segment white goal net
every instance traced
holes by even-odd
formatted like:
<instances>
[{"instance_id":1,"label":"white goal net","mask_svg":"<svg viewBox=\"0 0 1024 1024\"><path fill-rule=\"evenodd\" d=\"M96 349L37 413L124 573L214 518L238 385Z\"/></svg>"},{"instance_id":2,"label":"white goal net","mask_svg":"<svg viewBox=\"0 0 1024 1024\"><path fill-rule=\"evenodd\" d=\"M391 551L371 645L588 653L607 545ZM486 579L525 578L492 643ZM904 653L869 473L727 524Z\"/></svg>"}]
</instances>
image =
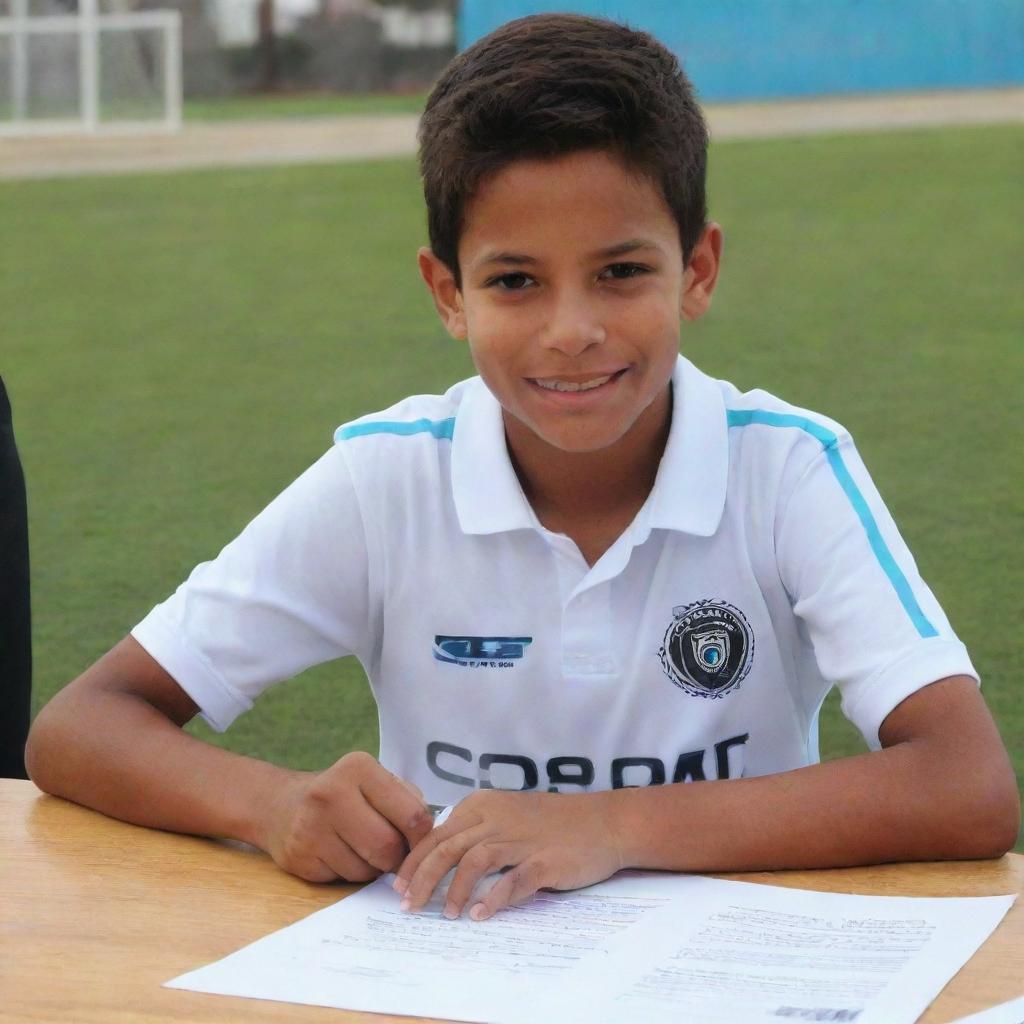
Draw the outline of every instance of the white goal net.
<instances>
[{"instance_id":1,"label":"white goal net","mask_svg":"<svg viewBox=\"0 0 1024 1024\"><path fill-rule=\"evenodd\" d=\"M0 135L67 133L80 132L178 130L181 124L182 86L181 18L179 12L167 10L140 11L99 9L99 0L0 0Z\"/></svg>"}]
</instances>

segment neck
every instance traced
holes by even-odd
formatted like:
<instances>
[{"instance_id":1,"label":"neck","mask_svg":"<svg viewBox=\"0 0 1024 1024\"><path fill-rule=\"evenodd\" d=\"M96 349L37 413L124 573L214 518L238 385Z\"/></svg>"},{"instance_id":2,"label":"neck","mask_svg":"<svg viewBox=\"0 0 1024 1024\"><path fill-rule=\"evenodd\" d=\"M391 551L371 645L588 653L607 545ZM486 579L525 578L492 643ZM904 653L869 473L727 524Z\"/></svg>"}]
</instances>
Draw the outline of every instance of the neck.
<instances>
[{"instance_id":1,"label":"neck","mask_svg":"<svg viewBox=\"0 0 1024 1024\"><path fill-rule=\"evenodd\" d=\"M549 444L511 416L505 414L505 430L511 458L525 494L541 522L547 527L572 534L567 524L611 518L625 519L620 528L625 528L647 498L653 486L670 428L672 403L671 389L666 389L665 394L650 404L623 437L607 448L590 452L567 452Z\"/></svg>"}]
</instances>

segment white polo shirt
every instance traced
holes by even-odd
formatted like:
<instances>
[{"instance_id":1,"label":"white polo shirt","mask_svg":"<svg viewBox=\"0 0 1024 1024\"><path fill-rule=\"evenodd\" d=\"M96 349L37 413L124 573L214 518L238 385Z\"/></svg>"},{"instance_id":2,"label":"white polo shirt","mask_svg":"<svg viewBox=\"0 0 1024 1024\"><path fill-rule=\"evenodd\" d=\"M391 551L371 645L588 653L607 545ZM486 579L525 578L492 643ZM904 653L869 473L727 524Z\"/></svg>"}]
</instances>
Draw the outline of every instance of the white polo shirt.
<instances>
[{"instance_id":1,"label":"white polo shirt","mask_svg":"<svg viewBox=\"0 0 1024 1024\"><path fill-rule=\"evenodd\" d=\"M442 396L417 396L337 430L335 446L266 508L215 560L198 566L182 586L133 630L133 635L194 699L213 728L224 730L267 687L319 662L353 653L365 668L379 706L382 763L418 785L432 804L451 804L478 787L570 791L777 773L817 761L817 714L831 684L842 690L843 710L874 748L885 715L917 688L949 675L977 675L885 509L847 433L838 424L758 391L742 394L680 358L674 375L672 427L653 490L629 528L591 568L570 539L541 527L523 493L506 451L500 405L477 377L457 384Z\"/></svg>"}]
</instances>

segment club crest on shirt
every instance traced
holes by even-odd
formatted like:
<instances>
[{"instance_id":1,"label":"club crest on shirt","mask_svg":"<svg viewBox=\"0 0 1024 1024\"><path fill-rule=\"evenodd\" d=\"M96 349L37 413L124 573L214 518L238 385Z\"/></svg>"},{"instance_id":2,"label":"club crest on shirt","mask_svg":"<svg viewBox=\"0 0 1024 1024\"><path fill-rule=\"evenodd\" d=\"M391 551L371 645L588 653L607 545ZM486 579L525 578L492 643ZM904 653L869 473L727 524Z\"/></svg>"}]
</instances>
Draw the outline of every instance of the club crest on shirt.
<instances>
[{"instance_id":1,"label":"club crest on shirt","mask_svg":"<svg viewBox=\"0 0 1024 1024\"><path fill-rule=\"evenodd\" d=\"M718 699L736 689L749 671L752 662L754 643L750 626L740 610L727 602L704 598L691 604L673 607L673 620L667 629L659 655L665 673L673 683L691 695Z\"/></svg>"}]
</instances>

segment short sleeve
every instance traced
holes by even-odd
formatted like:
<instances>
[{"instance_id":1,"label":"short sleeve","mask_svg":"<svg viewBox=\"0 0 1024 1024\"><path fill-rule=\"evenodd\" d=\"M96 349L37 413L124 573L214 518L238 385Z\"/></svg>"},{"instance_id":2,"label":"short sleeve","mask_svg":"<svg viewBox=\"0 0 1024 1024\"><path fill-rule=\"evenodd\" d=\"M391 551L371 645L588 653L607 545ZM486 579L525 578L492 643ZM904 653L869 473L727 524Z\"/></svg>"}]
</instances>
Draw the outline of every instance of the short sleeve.
<instances>
[{"instance_id":1,"label":"short sleeve","mask_svg":"<svg viewBox=\"0 0 1024 1024\"><path fill-rule=\"evenodd\" d=\"M917 566L848 435L841 435L826 443L804 468L788 495L780 496L780 509L776 521L776 552L781 576L797 617L805 625L821 675L841 689L843 713L855 724L871 748L879 748L878 730L886 716L907 696L926 685L951 675L977 676L963 644L958 640L936 599L919 574Z\"/></svg>"},{"instance_id":2,"label":"short sleeve","mask_svg":"<svg viewBox=\"0 0 1024 1024\"><path fill-rule=\"evenodd\" d=\"M311 666L352 653L363 658L372 647L367 547L362 519L343 450L336 445L274 500L212 561L200 564L170 598L157 606L132 631L132 635L198 704L205 720L221 732L269 686Z\"/></svg>"}]
</instances>

